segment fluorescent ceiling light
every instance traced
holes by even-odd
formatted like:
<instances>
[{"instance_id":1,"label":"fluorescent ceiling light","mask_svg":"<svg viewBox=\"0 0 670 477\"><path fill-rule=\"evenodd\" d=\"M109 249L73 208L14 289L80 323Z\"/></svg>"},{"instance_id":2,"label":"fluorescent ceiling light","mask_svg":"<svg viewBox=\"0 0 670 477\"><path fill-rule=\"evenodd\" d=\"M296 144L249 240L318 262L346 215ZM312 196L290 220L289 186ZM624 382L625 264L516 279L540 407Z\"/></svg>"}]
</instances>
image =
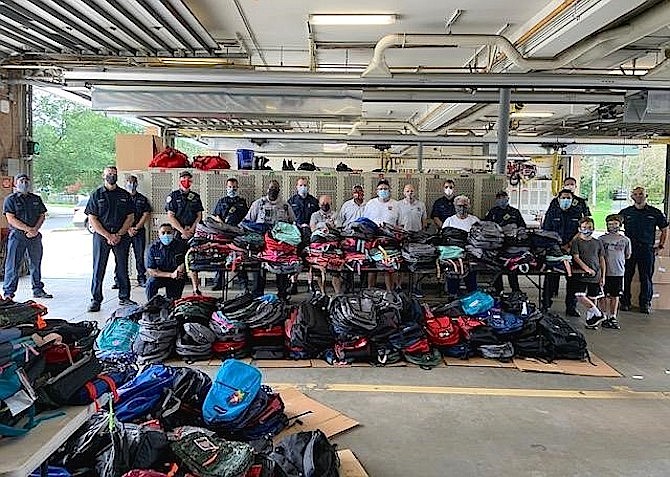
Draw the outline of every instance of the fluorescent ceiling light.
<instances>
[{"instance_id":1,"label":"fluorescent ceiling light","mask_svg":"<svg viewBox=\"0 0 670 477\"><path fill-rule=\"evenodd\" d=\"M310 14L310 20L311 24L316 25L388 25L396 23L396 14Z\"/></svg>"},{"instance_id":2,"label":"fluorescent ceiling light","mask_svg":"<svg viewBox=\"0 0 670 477\"><path fill-rule=\"evenodd\" d=\"M232 64L230 60L226 58L220 58L212 57L208 58L202 57L168 57L164 58L158 58L161 64L176 66L205 66L228 65Z\"/></svg>"},{"instance_id":3,"label":"fluorescent ceiling light","mask_svg":"<svg viewBox=\"0 0 670 477\"><path fill-rule=\"evenodd\" d=\"M516 132L517 137L518 136L527 137L536 137L540 134L537 132L530 132L518 131L520 132Z\"/></svg>"},{"instance_id":4,"label":"fluorescent ceiling light","mask_svg":"<svg viewBox=\"0 0 670 477\"><path fill-rule=\"evenodd\" d=\"M322 129L351 129L353 126L353 124L347 123L325 123L322 125Z\"/></svg>"},{"instance_id":5,"label":"fluorescent ceiling light","mask_svg":"<svg viewBox=\"0 0 670 477\"><path fill-rule=\"evenodd\" d=\"M323 152L326 153L345 153L347 152L348 144L344 143L324 143L323 146Z\"/></svg>"},{"instance_id":6,"label":"fluorescent ceiling light","mask_svg":"<svg viewBox=\"0 0 670 477\"><path fill-rule=\"evenodd\" d=\"M447 132L448 137L449 136L466 136L470 135L470 132L469 131L449 130Z\"/></svg>"},{"instance_id":7,"label":"fluorescent ceiling light","mask_svg":"<svg viewBox=\"0 0 670 477\"><path fill-rule=\"evenodd\" d=\"M544 112L522 111L510 113L510 117L515 118L548 118L553 116L555 114L552 112Z\"/></svg>"}]
</instances>

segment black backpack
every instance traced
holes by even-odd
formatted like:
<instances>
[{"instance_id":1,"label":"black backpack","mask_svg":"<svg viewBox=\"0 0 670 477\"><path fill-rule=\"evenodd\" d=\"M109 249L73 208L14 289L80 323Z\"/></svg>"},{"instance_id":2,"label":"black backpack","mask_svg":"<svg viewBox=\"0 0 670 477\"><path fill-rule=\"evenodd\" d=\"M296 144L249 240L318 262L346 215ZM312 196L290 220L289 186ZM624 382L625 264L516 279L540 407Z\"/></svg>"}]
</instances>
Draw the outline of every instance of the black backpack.
<instances>
[{"instance_id":1,"label":"black backpack","mask_svg":"<svg viewBox=\"0 0 670 477\"><path fill-rule=\"evenodd\" d=\"M589 359L587 347L587 343L582 333L578 331L564 319L557 315L549 313L545 313L539 321L538 326L546 339L551 350L552 355L551 359L567 359L584 360Z\"/></svg>"},{"instance_id":2,"label":"black backpack","mask_svg":"<svg viewBox=\"0 0 670 477\"><path fill-rule=\"evenodd\" d=\"M292 347L304 349L308 353L310 357L317 357L324 351L333 346L334 340L330 328L328 309L328 298L324 296L317 296L305 302L300 305L296 319L292 326L290 339Z\"/></svg>"},{"instance_id":3,"label":"black backpack","mask_svg":"<svg viewBox=\"0 0 670 477\"><path fill-rule=\"evenodd\" d=\"M288 436L281 440L275 447L269 458L275 462L279 477L338 477L339 462L335 447L329 443L327 438L323 432L319 430L307 432L299 432Z\"/></svg>"}]
</instances>

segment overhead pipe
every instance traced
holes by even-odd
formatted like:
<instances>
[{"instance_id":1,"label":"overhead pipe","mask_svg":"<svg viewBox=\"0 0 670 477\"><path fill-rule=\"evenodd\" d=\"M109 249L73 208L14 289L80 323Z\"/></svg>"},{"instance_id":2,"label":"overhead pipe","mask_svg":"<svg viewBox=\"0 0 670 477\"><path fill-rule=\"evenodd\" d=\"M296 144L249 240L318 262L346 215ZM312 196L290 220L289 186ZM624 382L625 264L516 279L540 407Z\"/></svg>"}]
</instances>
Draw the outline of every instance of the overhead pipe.
<instances>
[{"instance_id":1,"label":"overhead pipe","mask_svg":"<svg viewBox=\"0 0 670 477\"><path fill-rule=\"evenodd\" d=\"M432 137L443 136L448 133L448 128L444 127L430 131L422 131L417 128L416 125L408 121L398 121L388 120L390 121L378 120L373 121L365 120L360 120L353 124L352 128L348 133L349 136L360 134L359 130L368 128L375 129L385 129L383 128L398 130L406 130L410 132L415 136L421 136Z\"/></svg>"},{"instance_id":2,"label":"overhead pipe","mask_svg":"<svg viewBox=\"0 0 670 477\"><path fill-rule=\"evenodd\" d=\"M390 70L385 60L385 53L388 48L394 47L405 48L428 47L476 47L486 46L498 48L509 60L523 71L553 70L567 66L579 66L572 63L587 53L589 58L602 58L621 48L665 27L670 23L670 2L664 1L637 16L627 25L603 31L579 43L568 48L553 58L526 58L506 37L499 35L461 34L414 34L402 33L387 35L380 39L375 47L372 61L363 73L362 77L391 76ZM611 41L617 41L611 45L604 44Z\"/></svg>"}]
</instances>

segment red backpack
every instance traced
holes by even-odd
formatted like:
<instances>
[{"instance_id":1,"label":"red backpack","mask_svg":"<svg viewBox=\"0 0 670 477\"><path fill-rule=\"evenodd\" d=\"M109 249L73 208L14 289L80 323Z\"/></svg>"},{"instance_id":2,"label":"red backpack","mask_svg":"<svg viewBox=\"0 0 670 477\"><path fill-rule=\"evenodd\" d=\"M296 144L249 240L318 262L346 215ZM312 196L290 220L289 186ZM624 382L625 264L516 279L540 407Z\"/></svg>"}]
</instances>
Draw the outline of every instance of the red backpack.
<instances>
[{"instance_id":1,"label":"red backpack","mask_svg":"<svg viewBox=\"0 0 670 477\"><path fill-rule=\"evenodd\" d=\"M183 168L188 167L188 158L186 154L176 149L167 146L164 150L155 155L149 165L149 167L164 168Z\"/></svg>"},{"instance_id":2,"label":"red backpack","mask_svg":"<svg viewBox=\"0 0 670 477\"><path fill-rule=\"evenodd\" d=\"M195 156L193 159L193 167L201 170L224 169L230 169L230 165L227 160L218 156Z\"/></svg>"},{"instance_id":3,"label":"red backpack","mask_svg":"<svg viewBox=\"0 0 670 477\"><path fill-rule=\"evenodd\" d=\"M424 327L426 331L429 343L436 346L452 346L458 344L461 338L461 334L457 325L453 322L449 316L434 316L428 305L424 305Z\"/></svg>"}]
</instances>

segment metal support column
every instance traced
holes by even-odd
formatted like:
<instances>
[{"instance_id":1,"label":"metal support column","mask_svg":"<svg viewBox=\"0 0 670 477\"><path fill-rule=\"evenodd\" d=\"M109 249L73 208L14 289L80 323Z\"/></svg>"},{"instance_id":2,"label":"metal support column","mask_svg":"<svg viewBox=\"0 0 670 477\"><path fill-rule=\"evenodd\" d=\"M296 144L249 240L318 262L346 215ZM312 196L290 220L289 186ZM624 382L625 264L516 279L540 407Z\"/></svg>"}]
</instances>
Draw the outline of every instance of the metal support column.
<instances>
[{"instance_id":1,"label":"metal support column","mask_svg":"<svg viewBox=\"0 0 670 477\"><path fill-rule=\"evenodd\" d=\"M670 143L666 147L665 175L664 188L664 200L663 202L666 218L670 212Z\"/></svg>"},{"instance_id":2,"label":"metal support column","mask_svg":"<svg viewBox=\"0 0 670 477\"><path fill-rule=\"evenodd\" d=\"M497 129L497 152L496 173L501 174L506 174L507 164L507 157L509 138L510 104L511 92L509 88L501 88L500 90L499 107Z\"/></svg>"},{"instance_id":3,"label":"metal support column","mask_svg":"<svg viewBox=\"0 0 670 477\"><path fill-rule=\"evenodd\" d=\"M417 148L417 171L419 172L423 172L423 145L422 143L418 143Z\"/></svg>"}]
</instances>

